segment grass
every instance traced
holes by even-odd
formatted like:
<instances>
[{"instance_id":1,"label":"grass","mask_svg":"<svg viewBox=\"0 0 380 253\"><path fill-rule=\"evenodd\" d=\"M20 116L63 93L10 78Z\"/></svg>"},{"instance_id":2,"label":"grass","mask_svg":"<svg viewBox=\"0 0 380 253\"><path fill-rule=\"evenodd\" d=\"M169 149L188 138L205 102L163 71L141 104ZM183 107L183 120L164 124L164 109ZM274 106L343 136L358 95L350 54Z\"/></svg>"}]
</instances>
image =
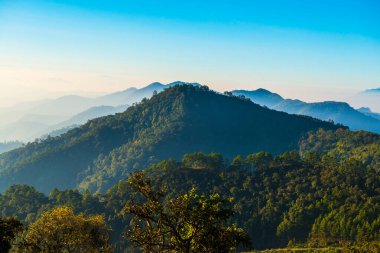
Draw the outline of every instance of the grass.
<instances>
[{"instance_id":1,"label":"grass","mask_svg":"<svg viewBox=\"0 0 380 253\"><path fill-rule=\"evenodd\" d=\"M256 251L250 253L342 253L351 252L344 248L338 247L327 247L323 248L285 248L273 249L269 249L261 251Z\"/></svg>"}]
</instances>

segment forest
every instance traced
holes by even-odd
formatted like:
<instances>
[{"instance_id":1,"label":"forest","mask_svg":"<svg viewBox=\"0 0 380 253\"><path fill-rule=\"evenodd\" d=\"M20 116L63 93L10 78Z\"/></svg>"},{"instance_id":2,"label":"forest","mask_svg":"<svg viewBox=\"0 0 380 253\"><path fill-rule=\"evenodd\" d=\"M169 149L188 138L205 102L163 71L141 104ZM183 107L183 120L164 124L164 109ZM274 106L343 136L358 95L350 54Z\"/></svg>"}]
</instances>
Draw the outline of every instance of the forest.
<instances>
[{"instance_id":1,"label":"forest","mask_svg":"<svg viewBox=\"0 0 380 253\"><path fill-rule=\"evenodd\" d=\"M14 236L8 236L13 252L34 252L21 249L26 241L35 242L32 228L48 226L54 212L62 212L82 224L90 224L97 228L97 235L104 240L104 252L134 252L139 249L145 252L211 252L207 245L216 242L211 238L207 243L195 235L219 231L214 240L226 242L225 249L243 251L295 247L348 249L344 252L378 252L380 245L380 135L361 131L353 132L346 129L328 130L321 129L309 133L299 141L299 150L273 155L267 152L258 152L229 159L220 154L195 152L186 154L179 160L165 159L139 172L131 173L103 193L92 193L88 191L52 189L48 196L27 185L11 185L0 197L0 215L5 225L11 218L15 228ZM192 231L200 231L189 237L176 239L175 233L168 229L173 221L188 234ZM160 238L155 246L135 242L151 241L158 233ZM193 225L191 217L206 221L200 225ZM154 229L149 230L143 221L151 219ZM92 252L91 251L66 251L68 252ZM186 241L189 251L184 250ZM203 229L194 230L198 226Z\"/></svg>"},{"instance_id":2,"label":"forest","mask_svg":"<svg viewBox=\"0 0 380 253\"><path fill-rule=\"evenodd\" d=\"M222 94L211 90L206 86L185 85L173 86L130 107L124 112L95 119L62 135L32 142L20 148L0 155L0 192L13 184L29 184L47 195L53 187L61 189L78 188L92 192L103 192L133 171L142 170L162 160L171 159L180 160L185 153L202 152L206 153L215 152L223 154L226 158L231 159L238 155L246 156L250 153L264 151L275 155L298 148L299 139L308 132L319 129L334 130L342 126L304 116L293 115L264 108L243 97L230 94Z\"/></svg>"}]
</instances>

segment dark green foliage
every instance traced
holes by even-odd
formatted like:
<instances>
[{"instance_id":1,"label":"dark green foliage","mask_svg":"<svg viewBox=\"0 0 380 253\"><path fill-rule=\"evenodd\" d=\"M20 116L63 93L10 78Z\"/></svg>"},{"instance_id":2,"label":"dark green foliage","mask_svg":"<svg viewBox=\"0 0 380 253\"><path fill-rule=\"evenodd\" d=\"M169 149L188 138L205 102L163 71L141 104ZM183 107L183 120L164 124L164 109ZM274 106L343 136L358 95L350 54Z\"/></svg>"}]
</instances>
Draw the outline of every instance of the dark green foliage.
<instances>
[{"instance_id":1,"label":"dark green foliage","mask_svg":"<svg viewBox=\"0 0 380 253\"><path fill-rule=\"evenodd\" d=\"M11 184L20 183L30 184L47 194L54 187L65 189L78 187L92 191L103 191L136 169L142 169L164 159L180 159L185 153L201 151L206 153L217 152L230 159L239 154L245 156L252 152L265 151L276 154L297 148L300 137L309 131L321 128L336 129L335 125L308 117L291 115L261 107L244 98L219 94L210 90L204 86L181 85L172 87L129 108L123 113L96 119L59 137L49 138L31 143L22 148L0 155L0 192Z\"/></svg>"},{"instance_id":2,"label":"dark green foliage","mask_svg":"<svg viewBox=\"0 0 380 253\"><path fill-rule=\"evenodd\" d=\"M14 218L0 218L0 253L8 253L11 248L12 243L15 238L16 238L17 234L21 232L23 230L23 226L21 222L18 219Z\"/></svg>"},{"instance_id":3,"label":"dark green foliage","mask_svg":"<svg viewBox=\"0 0 380 253\"><path fill-rule=\"evenodd\" d=\"M20 220L24 222L32 222L48 202L48 198L41 193L35 190L33 187L25 185L12 185L5 191L3 195L0 195L0 216L4 217L17 215Z\"/></svg>"},{"instance_id":4,"label":"dark green foliage","mask_svg":"<svg viewBox=\"0 0 380 253\"><path fill-rule=\"evenodd\" d=\"M300 145L300 153L311 152L315 152L319 154L327 154L338 160L348 160L353 159L361 162L366 167L378 170L380 169L380 135L363 131L357 131L353 132L346 129L339 129L336 131L327 131L320 128L318 131L309 133L306 137L301 140Z\"/></svg>"},{"instance_id":5,"label":"dark green foliage","mask_svg":"<svg viewBox=\"0 0 380 253\"><path fill-rule=\"evenodd\" d=\"M302 153L288 152L275 156L263 152L234 157L229 163L227 158L215 153L205 154L197 152L185 155L181 162L170 160L164 160L152 166L144 172L151 179L153 190L165 185L166 189L164 201L174 200L195 188L197 196L218 194L223 198L234 198L233 207L234 215L230 221L247 230L255 249L282 247L289 245L303 245L307 247L353 245L361 249L376 249L380 236L380 175L377 152L380 146L378 135L362 132L351 132L343 130L313 132L301 143ZM130 247L130 243L122 238L123 232L127 230L130 223L130 217L121 215L121 211L134 194L126 181L121 181L112 187L104 194L92 195L88 192L81 193L74 190L59 191L54 189L48 198L35 191L33 188L21 185L10 187L0 198L0 214L4 216L15 215L27 223L39 216L43 211L61 205L68 205L79 211L89 214L103 214L112 229L111 237L117 252Z\"/></svg>"},{"instance_id":6,"label":"dark green foliage","mask_svg":"<svg viewBox=\"0 0 380 253\"><path fill-rule=\"evenodd\" d=\"M196 194L194 189L173 199L168 199L164 200L165 194L165 188L159 185L157 189L153 189L152 181L142 173L136 173L127 180L133 193L132 198L124 208L124 212L128 215L132 216L131 225L126 235L133 243L136 246L146 252L181 252L185 253L194 252L213 252L218 253L229 252L233 252L239 244L249 245L249 239L247 234L240 228L235 225L227 225L227 221L233 214L230 205L232 200L224 199L218 194L213 194L208 197L203 194L201 195Z\"/></svg>"}]
</instances>

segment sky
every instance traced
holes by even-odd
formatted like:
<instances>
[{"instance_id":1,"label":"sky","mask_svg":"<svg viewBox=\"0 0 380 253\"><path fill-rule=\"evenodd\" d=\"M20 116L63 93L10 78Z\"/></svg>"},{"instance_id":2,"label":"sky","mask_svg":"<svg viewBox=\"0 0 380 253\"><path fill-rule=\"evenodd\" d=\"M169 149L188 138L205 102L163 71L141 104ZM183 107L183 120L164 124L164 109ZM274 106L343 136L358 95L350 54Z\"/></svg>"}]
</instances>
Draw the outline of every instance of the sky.
<instances>
[{"instance_id":1,"label":"sky","mask_svg":"<svg viewBox=\"0 0 380 253\"><path fill-rule=\"evenodd\" d=\"M290 98L299 98L307 101L342 100L362 90L380 87L380 1L376 0L257 0L209 1L195 0L189 1L167 0L135 1L91 0L66 1L56 0L0 0L0 107L27 100L32 100L69 94L92 96L133 87L141 87L156 81L167 83L178 80L205 84L218 91L265 88Z\"/></svg>"}]
</instances>

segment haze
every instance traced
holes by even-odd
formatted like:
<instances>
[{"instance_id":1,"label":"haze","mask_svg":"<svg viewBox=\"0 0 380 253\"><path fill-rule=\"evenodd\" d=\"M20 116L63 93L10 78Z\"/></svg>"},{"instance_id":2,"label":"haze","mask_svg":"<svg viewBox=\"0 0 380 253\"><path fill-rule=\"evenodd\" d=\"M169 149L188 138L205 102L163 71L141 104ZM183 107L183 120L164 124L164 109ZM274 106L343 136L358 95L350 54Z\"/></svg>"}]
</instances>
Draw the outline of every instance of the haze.
<instances>
[{"instance_id":1,"label":"haze","mask_svg":"<svg viewBox=\"0 0 380 253\"><path fill-rule=\"evenodd\" d=\"M79 94L89 96L125 89L131 86L141 87L155 81L166 83L177 80L200 82L220 91L238 89L255 89L261 87L277 92L286 97L303 99L307 101L343 100L362 90L380 87L380 4L376 1L202 1L146 1L142 4L135 1L48 1L30 1L2 0L0 6L0 105L4 106L27 100L55 97L66 94Z\"/></svg>"}]
</instances>

